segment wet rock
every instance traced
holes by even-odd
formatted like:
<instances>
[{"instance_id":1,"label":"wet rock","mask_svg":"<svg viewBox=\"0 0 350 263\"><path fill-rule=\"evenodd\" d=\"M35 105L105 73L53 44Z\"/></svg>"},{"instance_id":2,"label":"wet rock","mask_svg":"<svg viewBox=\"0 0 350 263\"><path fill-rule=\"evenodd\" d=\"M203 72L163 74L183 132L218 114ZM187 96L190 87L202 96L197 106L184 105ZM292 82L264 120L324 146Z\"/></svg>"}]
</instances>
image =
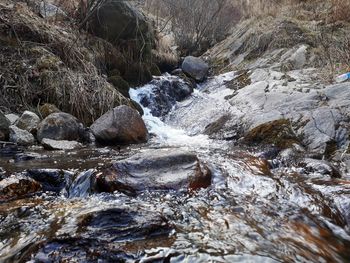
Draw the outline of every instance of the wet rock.
<instances>
[{"instance_id":1,"label":"wet rock","mask_svg":"<svg viewBox=\"0 0 350 263\"><path fill-rule=\"evenodd\" d=\"M33 135L29 132L21 129L16 126L13 125L9 127L10 131L10 133L9 137L10 141L15 143L19 145L26 146L32 145L35 143L35 139Z\"/></svg>"},{"instance_id":2,"label":"wet rock","mask_svg":"<svg viewBox=\"0 0 350 263\"><path fill-rule=\"evenodd\" d=\"M41 122L38 127L37 138L40 142L45 138L55 140L64 140L75 141L80 139L81 132L82 130L82 126L77 119L73 116L67 113L60 112L58 113L52 113Z\"/></svg>"},{"instance_id":3,"label":"wet rock","mask_svg":"<svg viewBox=\"0 0 350 263\"><path fill-rule=\"evenodd\" d=\"M40 122L40 118L34 113L29 111L25 111L21 116L16 122L15 125L19 128L23 130L25 130L31 133L35 134L37 131L38 126Z\"/></svg>"},{"instance_id":4,"label":"wet rock","mask_svg":"<svg viewBox=\"0 0 350 263\"><path fill-rule=\"evenodd\" d=\"M33 152L27 152L23 153L19 153L14 156L15 162L19 162L33 160L44 159L48 158L48 156Z\"/></svg>"},{"instance_id":5,"label":"wet rock","mask_svg":"<svg viewBox=\"0 0 350 263\"><path fill-rule=\"evenodd\" d=\"M144 122L140 116L137 111L127 106L123 105L115 108L109 111L102 116L94 122L92 126L90 127L92 132L96 138L97 141L104 144L113 145L124 144L141 143L147 141L148 133L147 129Z\"/></svg>"},{"instance_id":6,"label":"wet rock","mask_svg":"<svg viewBox=\"0 0 350 263\"><path fill-rule=\"evenodd\" d=\"M11 125L10 121L6 118L4 114L0 112L0 141L7 141L9 137L9 126Z\"/></svg>"},{"instance_id":7,"label":"wet rock","mask_svg":"<svg viewBox=\"0 0 350 263\"><path fill-rule=\"evenodd\" d=\"M292 129L290 121L285 119L278 120L262 124L255 128L249 131L245 136L243 140L244 143L256 145L274 145L282 149L288 148L294 144L299 144L299 141L296 135Z\"/></svg>"},{"instance_id":8,"label":"wet rock","mask_svg":"<svg viewBox=\"0 0 350 263\"><path fill-rule=\"evenodd\" d=\"M76 219L79 231L74 237L70 237L66 234L33 246L25 261L30 260L42 262L94 262L98 261L105 262L134 262L146 252L143 251L173 243L171 235L173 228L159 213L152 212L138 207L104 208L96 208L94 212L82 214Z\"/></svg>"},{"instance_id":9,"label":"wet rock","mask_svg":"<svg viewBox=\"0 0 350 263\"><path fill-rule=\"evenodd\" d=\"M40 106L39 110L42 117L42 118L46 118L48 116L53 113L56 113L61 112L56 106L52 104L47 103L45 104L41 106Z\"/></svg>"},{"instance_id":10,"label":"wet rock","mask_svg":"<svg viewBox=\"0 0 350 263\"><path fill-rule=\"evenodd\" d=\"M305 169L306 173L318 173L322 175L327 175L333 178L340 178L342 177L341 173L335 166L328 162L323 160L319 160L307 158L306 158L300 162L299 165Z\"/></svg>"},{"instance_id":11,"label":"wet rock","mask_svg":"<svg viewBox=\"0 0 350 263\"><path fill-rule=\"evenodd\" d=\"M66 185L66 182L69 182L70 178L73 175L70 172L58 169L30 169L26 171L26 175L31 178L40 183L43 191L50 191L59 193Z\"/></svg>"},{"instance_id":12,"label":"wet rock","mask_svg":"<svg viewBox=\"0 0 350 263\"><path fill-rule=\"evenodd\" d=\"M9 114L5 115L5 116L10 122L12 126L19 118L20 117L16 114Z\"/></svg>"},{"instance_id":13,"label":"wet rock","mask_svg":"<svg viewBox=\"0 0 350 263\"><path fill-rule=\"evenodd\" d=\"M58 140L54 140L45 138L43 139L42 139L41 143L44 147L45 149L52 150L72 150L82 148L83 146L82 144L76 141Z\"/></svg>"},{"instance_id":14,"label":"wet rock","mask_svg":"<svg viewBox=\"0 0 350 263\"><path fill-rule=\"evenodd\" d=\"M176 103L182 101L189 96L193 92L193 88L191 84L182 80L181 78L175 77L161 77L151 81L148 85L152 86L151 92L146 92L142 94L139 94L139 100L142 105L150 110L153 116L157 116L158 117L163 116L170 112L170 111Z\"/></svg>"},{"instance_id":15,"label":"wet rock","mask_svg":"<svg viewBox=\"0 0 350 263\"><path fill-rule=\"evenodd\" d=\"M206 63L201 59L196 57L191 56L187 56L184 60L182 64L182 69L184 73L193 78L197 81L203 81L206 76L208 72L209 68L208 64Z\"/></svg>"},{"instance_id":16,"label":"wet rock","mask_svg":"<svg viewBox=\"0 0 350 263\"><path fill-rule=\"evenodd\" d=\"M0 141L0 156L14 156L19 153L23 151L21 147L14 143L8 142L4 142Z\"/></svg>"},{"instance_id":17,"label":"wet rock","mask_svg":"<svg viewBox=\"0 0 350 263\"><path fill-rule=\"evenodd\" d=\"M200 162L195 154L178 150L168 149L163 149L159 150L149 150L135 155L127 159L114 163L112 167L97 175L97 185L100 191L110 192L119 191L133 195L148 190L193 190L210 186L211 182L211 173L207 166Z\"/></svg>"},{"instance_id":18,"label":"wet rock","mask_svg":"<svg viewBox=\"0 0 350 263\"><path fill-rule=\"evenodd\" d=\"M32 194L41 190L41 186L39 183L32 179L28 177L19 175L14 175L12 176L7 178L0 181L0 201L6 201L11 199L15 199L23 197L29 194Z\"/></svg>"}]
</instances>

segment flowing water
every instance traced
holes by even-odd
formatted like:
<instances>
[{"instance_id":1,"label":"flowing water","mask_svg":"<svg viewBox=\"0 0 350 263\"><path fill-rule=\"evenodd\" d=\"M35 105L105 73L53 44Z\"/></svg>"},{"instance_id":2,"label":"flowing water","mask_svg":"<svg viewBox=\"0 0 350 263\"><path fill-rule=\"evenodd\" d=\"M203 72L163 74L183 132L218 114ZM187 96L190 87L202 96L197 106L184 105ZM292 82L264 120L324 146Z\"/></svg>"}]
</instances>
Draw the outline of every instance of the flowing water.
<instances>
[{"instance_id":1,"label":"flowing water","mask_svg":"<svg viewBox=\"0 0 350 263\"><path fill-rule=\"evenodd\" d=\"M198 132L200 127L204 126L220 112L230 109L223 98L232 92L224 87L224 80L232 78L233 73L217 78L196 90L188 99L175 105L170 114L162 118L153 117L149 109L145 108L144 119L152 136L147 144L120 148L88 148L67 153L61 152L45 152L40 149L29 149L42 157L27 161L17 161L11 156L1 158L0 165L9 174L33 168L57 168L65 170L69 179L66 188L59 193L41 193L18 200L0 203L0 262L199 262L350 262L350 198L350 182L348 174L341 179L332 179L318 174L302 175L295 169L282 169L268 170L266 160L258 158L256 154L238 148L233 142L213 140ZM112 163L147 149L158 149L171 147L193 152L211 168L213 175L211 187L194 192L146 192L136 197L132 197L119 193L92 193L91 188L91 177L94 172L107 167ZM131 97L138 101L144 96L151 96L155 84L150 84L131 92ZM187 122L176 122L187 114L193 115Z\"/></svg>"}]
</instances>

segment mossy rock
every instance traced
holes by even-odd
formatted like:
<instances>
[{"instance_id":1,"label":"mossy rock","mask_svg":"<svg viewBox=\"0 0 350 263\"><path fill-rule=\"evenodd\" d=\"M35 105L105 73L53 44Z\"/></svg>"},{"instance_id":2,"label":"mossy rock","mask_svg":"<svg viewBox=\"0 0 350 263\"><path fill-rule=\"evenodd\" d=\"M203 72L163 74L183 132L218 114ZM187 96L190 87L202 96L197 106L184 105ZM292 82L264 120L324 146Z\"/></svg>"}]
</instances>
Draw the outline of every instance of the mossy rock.
<instances>
[{"instance_id":1,"label":"mossy rock","mask_svg":"<svg viewBox=\"0 0 350 263\"><path fill-rule=\"evenodd\" d=\"M61 112L55 105L47 103L45 103L45 104L39 107L39 112L42 118L46 118L48 116L53 113Z\"/></svg>"},{"instance_id":2,"label":"mossy rock","mask_svg":"<svg viewBox=\"0 0 350 263\"><path fill-rule=\"evenodd\" d=\"M123 77L130 84L134 86L144 84L152 80L152 75L151 73L148 65L144 63L135 63L131 65L130 65L127 70Z\"/></svg>"},{"instance_id":3,"label":"mossy rock","mask_svg":"<svg viewBox=\"0 0 350 263\"><path fill-rule=\"evenodd\" d=\"M108 82L109 82L124 96L128 98L130 97L129 94L130 87L129 85L122 77L118 76L112 76L108 78Z\"/></svg>"},{"instance_id":4,"label":"mossy rock","mask_svg":"<svg viewBox=\"0 0 350 263\"><path fill-rule=\"evenodd\" d=\"M294 144L300 144L300 141L292 129L290 121L286 119L277 120L262 124L253 129L247 133L243 140L244 143L251 145L274 145L281 149L285 149L290 147Z\"/></svg>"}]
</instances>

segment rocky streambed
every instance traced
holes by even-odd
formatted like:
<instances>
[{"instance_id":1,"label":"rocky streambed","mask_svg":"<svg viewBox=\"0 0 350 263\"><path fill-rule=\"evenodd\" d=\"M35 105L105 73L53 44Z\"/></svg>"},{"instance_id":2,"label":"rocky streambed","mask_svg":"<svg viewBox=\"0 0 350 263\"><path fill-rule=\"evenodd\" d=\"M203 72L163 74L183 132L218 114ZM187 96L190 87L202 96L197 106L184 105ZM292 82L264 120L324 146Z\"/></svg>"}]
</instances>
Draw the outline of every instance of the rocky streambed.
<instances>
[{"instance_id":1,"label":"rocky streambed","mask_svg":"<svg viewBox=\"0 0 350 263\"><path fill-rule=\"evenodd\" d=\"M350 202L350 177L347 168L346 107L347 91L339 86L315 88L309 87L302 71L295 72L293 79L274 72L257 71L244 75L232 72L210 79L194 90L176 76L163 76L142 87L130 91L131 98L143 105L144 119L151 139L146 143L122 147L86 146L79 149L48 151L36 146L21 147L8 143L2 143L0 165L0 194L0 261L5 262L277 262L345 262L350 260ZM338 114L339 118L326 119L323 114L316 114L321 110Z\"/></svg>"}]
</instances>

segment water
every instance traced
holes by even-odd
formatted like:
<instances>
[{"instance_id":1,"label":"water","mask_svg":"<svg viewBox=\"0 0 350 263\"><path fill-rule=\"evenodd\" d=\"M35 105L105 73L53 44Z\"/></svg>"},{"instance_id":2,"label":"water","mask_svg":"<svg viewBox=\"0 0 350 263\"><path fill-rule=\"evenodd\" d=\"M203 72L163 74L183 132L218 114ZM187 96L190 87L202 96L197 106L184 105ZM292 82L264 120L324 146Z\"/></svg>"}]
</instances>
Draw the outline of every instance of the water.
<instances>
[{"instance_id":1,"label":"water","mask_svg":"<svg viewBox=\"0 0 350 263\"><path fill-rule=\"evenodd\" d=\"M149 143L120 149L104 148L89 148L64 154L60 152L44 152L38 149L31 149L46 158L14 163L11 157L1 158L0 165L9 174L32 168L60 168L72 172L70 187L59 194L44 193L0 204L0 262L56 262L65 260L69 262L344 262L350 261L350 202L350 181L347 175L341 179L333 179L317 174L310 176L300 174L297 169L278 168L270 170L265 160L258 158L256 154L237 148L233 142L212 140L197 131L205 126L204 119L213 119L213 114L224 109L229 110L223 98L232 92L224 87L224 83L234 76L230 73L212 80L200 87L191 97L175 105L170 114L159 118L152 116L146 107L144 118L152 137ZM135 198L116 192L112 194L91 192L91 174L107 167L112 163L147 149L170 148L195 152L201 160L209 164L213 173L212 187L194 192L145 192ZM197 116L191 117L191 124L184 129L176 125L176 119L186 114L193 114L200 109ZM140 89L131 91L131 97L137 102L144 93L151 95L151 86L147 85Z\"/></svg>"}]
</instances>

